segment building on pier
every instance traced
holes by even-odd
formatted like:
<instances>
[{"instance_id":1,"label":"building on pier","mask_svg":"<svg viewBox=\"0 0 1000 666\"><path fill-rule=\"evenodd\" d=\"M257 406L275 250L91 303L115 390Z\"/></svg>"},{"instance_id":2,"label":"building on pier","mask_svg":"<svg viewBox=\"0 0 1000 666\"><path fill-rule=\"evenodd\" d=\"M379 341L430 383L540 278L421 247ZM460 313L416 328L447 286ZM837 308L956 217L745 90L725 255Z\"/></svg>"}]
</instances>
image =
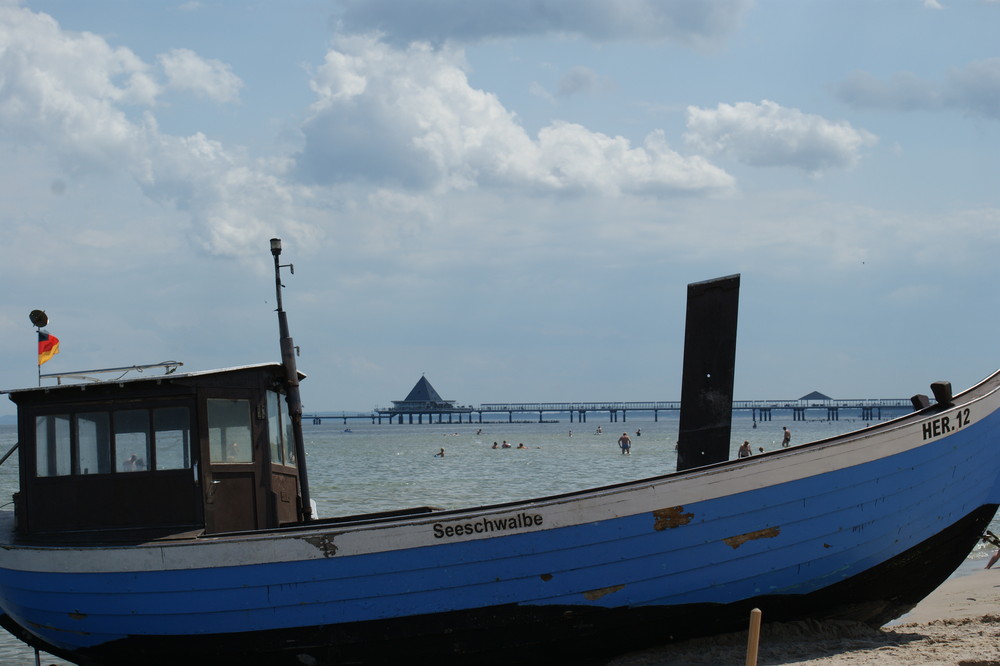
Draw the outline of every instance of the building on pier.
<instances>
[{"instance_id":1,"label":"building on pier","mask_svg":"<svg viewBox=\"0 0 1000 666\"><path fill-rule=\"evenodd\" d=\"M435 414L439 423L444 422L444 417L447 416L447 422L452 422L453 417L457 415L459 424L463 419L463 415L468 414L471 423L472 407L456 406L455 401L443 399L426 378L423 374L404 400L392 400L393 407L386 410L378 410L379 417L386 416L391 420L395 417L399 423L403 423L404 417L408 418L409 423L414 423L414 416L417 423L422 423L425 415L428 423L432 423Z\"/></svg>"}]
</instances>

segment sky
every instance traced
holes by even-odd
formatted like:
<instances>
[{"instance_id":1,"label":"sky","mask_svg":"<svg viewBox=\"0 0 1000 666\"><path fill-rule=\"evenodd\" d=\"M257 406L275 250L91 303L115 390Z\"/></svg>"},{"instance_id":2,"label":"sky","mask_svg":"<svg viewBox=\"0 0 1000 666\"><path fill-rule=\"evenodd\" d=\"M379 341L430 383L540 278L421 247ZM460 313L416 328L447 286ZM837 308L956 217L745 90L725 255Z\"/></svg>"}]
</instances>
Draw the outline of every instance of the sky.
<instances>
[{"instance_id":1,"label":"sky","mask_svg":"<svg viewBox=\"0 0 1000 666\"><path fill-rule=\"evenodd\" d=\"M0 0L0 387L37 386L36 334L28 312L44 309L61 351L40 370L53 373L177 360L193 371L280 360L270 237L283 239L283 301L299 356L305 411L366 411L404 398L421 376L456 403L677 400L680 396L687 284L733 274L742 276L735 386L736 399L793 399L817 389L833 398L909 398L939 379L965 389L1000 367L996 286L1000 279L1000 3L996 0L757 0L409 0L247 1Z\"/></svg>"}]
</instances>

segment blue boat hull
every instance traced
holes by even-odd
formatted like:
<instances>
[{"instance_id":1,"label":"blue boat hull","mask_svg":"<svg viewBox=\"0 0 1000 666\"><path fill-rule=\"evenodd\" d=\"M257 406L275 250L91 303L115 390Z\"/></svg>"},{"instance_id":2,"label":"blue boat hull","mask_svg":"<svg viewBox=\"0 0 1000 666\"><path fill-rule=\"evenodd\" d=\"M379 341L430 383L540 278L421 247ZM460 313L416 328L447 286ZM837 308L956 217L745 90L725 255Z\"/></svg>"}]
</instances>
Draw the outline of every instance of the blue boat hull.
<instances>
[{"instance_id":1,"label":"blue boat hull","mask_svg":"<svg viewBox=\"0 0 1000 666\"><path fill-rule=\"evenodd\" d=\"M876 627L906 612L934 589L963 561L998 508L994 505L984 507L920 545L868 571L806 595L766 595L728 603L704 603L626 608L584 606L523 606L511 604L401 618L252 632L187 635L181 644L175 634L132 636L76 652L65 652L52 646L40 646L82 664L179 664L195 655L204 663L273 666L281 664L420 663L538 663L599 663L624 652L682 639L745 629L750 609L760 608L769 622L842 619L864 621ZM7 629L20 629L8 621L0 621Z\"/></svg>"},{"instance_id":2,"label":"blue boat hull","mask_svg":"<svg viewBox=\"0 0 1000 666\"><path fill-rule=\"evenodd\" d=\"M749 609L760 606L767 621L834 617L862 621L877 626L905 612L943 581L967 555L1000 505L1000 378L995 376L950 407L925 412L837 438L675 474L571 494L500 506L408 516L332 521L259 532L136 544L23 543L11 531L0 549L0 603L8 624L48 651L84 663L177 663L192 659L220 663L371 663L426 660L468 662L529 661L572 662L745 626Z\"/></svg>"}]
</instances>

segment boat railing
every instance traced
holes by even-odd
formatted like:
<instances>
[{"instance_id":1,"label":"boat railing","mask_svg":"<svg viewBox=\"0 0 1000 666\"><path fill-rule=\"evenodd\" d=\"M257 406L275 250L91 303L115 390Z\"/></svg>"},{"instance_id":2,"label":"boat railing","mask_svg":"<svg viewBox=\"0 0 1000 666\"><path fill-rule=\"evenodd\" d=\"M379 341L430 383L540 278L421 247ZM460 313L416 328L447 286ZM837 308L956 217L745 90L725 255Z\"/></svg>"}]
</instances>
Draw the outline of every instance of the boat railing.
<instances>
[{"instance_id":1,"label":"boat railing","mask_svg":"<svg viewBox=\"0 0 1000 666\"><path fill-rule=\"evenodd\" d=\"M120 373L116 379L120 379L130 372L142 373L146 370L164 369L164 374L171 374L184 363L175 361L165 361L159 363L99 369L66 372L43 374L39 375L40 379L56 379L57 384L61 385L63 381L69 379L96 382L104 380L93 375L115 373Z\"/></svg>"}]
</instances>

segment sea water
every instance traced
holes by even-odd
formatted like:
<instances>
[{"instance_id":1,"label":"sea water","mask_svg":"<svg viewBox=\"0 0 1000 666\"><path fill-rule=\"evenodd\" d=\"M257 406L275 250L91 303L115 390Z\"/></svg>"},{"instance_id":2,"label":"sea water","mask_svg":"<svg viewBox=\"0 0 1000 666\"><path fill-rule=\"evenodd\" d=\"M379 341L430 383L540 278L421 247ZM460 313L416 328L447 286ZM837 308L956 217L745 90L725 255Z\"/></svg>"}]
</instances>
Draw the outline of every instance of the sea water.
<instances>
[{"instance_id":1,"label":"sea water","mask_svg":"<svg viewBox=\"0 0 1000 666\"><path fill-rule=\"evenodd\" d=\"M488 423L378 424L355 420L303 424L311 497L316 502L320 518L428 505L444 509L497 503L561 493L668 473L676 469L677 415L661 413L658 420L644 414L628 415L628 421L610 421L607 415L590 414L588 422L570 422L567 414L555 422ZM771 421L755 422L749 414L736 413L732 426L731 458L744 440L750 441L754 453L781 448L782 426L792 430L792 444L812 441L862 428L873 422L847 416L841 409L841 420ZM0 630L0 664L34 664L34 651ZM0 503L8 511L17 485L17 453L0 466ZM981 542L961 569L982 568L992 549ZM15 426L0 426L0 455L16 443ZM616 441L626 431L632 440L631 455L622 455ZM68 663L43 654L42 664ZM1000 534L1000 519L995 518L990 529ZM492 449L494 441L500 448L506 440L512 447Z\"/></svg>"}]
</instances>

